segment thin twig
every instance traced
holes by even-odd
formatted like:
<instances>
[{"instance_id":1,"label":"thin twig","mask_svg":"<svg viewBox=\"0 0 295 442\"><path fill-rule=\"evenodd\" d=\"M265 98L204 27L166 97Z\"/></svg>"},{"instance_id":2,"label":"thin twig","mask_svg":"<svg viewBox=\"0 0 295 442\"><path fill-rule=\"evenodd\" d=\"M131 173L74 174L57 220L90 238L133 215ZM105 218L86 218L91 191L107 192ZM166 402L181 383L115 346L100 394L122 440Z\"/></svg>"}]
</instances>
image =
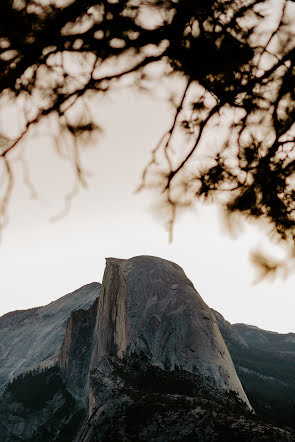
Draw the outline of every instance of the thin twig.
<instances>
[{"instance_id":1,"label":"thin twig","mask_svg":"<svg viewBox=\"0 0 295 442\"><path fill-rule=\"evenodd\" d=\"M194 144L190 151L175 170L171 171L167 179L167 183L165 189L168 189L170 186L170 184L173 179L185 165L195 151L201 139L204 130L207 124L214 114L222 107L224 103L220 102L214 106L209 113L207 117L203 121L200 125L200 127L198 135Z\"/></svg>"},{"instance_id":2,"label":"thin twig","mask_svg":"<svg viewBox=\"0 0 295 442\"><path fill-rule=\"evenodd\" d=\"M11 194L13 186L13 173L8 159L4 156L2 156L2 162L3 162L6 173L7 179L7 186L3 197L2 198L0 205L0 218L1 216L0 225L0 232L3 227L4 227L6 223L5 216L7 211L7 207Z\"/></svg>"},{"instance_id":3,"label":"thin twig","mask_svg":"<svg viewBox=\"0 0 295 442\"><path fill-rule=\"evenodd\" d=\"M187 93L192 81L190 78L189 78L182 96L181 102L177 108L173 123L169 131L168 132L168 138L164 147L164 151L169 167L170 171L172 169L172 165L171 160L168 153L168 149L170 145L173 134L178 120L178 118L182 110Z\"/></svg>"},{"instance_id":4,"label":"thin twig","mask_svg":"<svg viewBox=\"0 0 295 442\"><path fill-rule=\"evenodd\" d=\"M160 150L165 139L167 138L164 147L164 151L166 159L168 163L169 169L170 170L172 169L172 165L171 160L168 153L168 149L170 145L173 134L180 114L183 108L184 102L189 88L191 84L191 79L189 79L187 83L180 102L178 106L171 126L169 130L162 135L156 146L152 151L150 160L147 164L143 171L140 186L136 189L136 193L140 191L145 187L146 181L146 177L150 167L157 163L156 156L157 152Z\"/></svg>"}]
</instances>

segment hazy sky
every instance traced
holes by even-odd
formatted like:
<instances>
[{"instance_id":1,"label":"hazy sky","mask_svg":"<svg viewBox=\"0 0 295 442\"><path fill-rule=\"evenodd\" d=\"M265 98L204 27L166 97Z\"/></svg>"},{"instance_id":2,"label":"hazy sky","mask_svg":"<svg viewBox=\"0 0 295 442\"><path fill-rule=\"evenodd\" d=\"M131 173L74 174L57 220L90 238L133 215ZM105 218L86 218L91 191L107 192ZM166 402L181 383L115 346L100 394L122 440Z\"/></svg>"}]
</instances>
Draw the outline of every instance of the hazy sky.
<instances>
[{"instance_id":1,"label":"hazy sky","mask_svg":"<svg viewBox=\"0 0 295 442\"><path fill-rule=\"evenodd\" d=\"M31 199L29 190L23 183L20 165L16 163L17 180L9 209L9 224L3 231L0 246L0 284L1 290L0 315L8 311L46 304L92 281L101 281L107 256L126 258L143 254L154 255L174 261L182 267L208 305L218 310L231 322L246 322L266 329L284 332L295 331L294 318L295 303L294 276L285 281L266 282L253 286L255 272L249 262L248 254L251 248L265 243L262 231L247 226L235 241L225 233L215 208L197 206L196 210L187 212L176 222L173 243L169 245L168 236L162 222L154 216L151 206L156 200L150 192L133 193L140 181L140 175L149 158L149 153L169 124L171 115L165 101L127 91L101 102L97 110L97 116L104 126L104 134L97 146L87 148L83 154L83 165L93 175L88 177L88 188L81 190L73 202L69 213L59 221L53 222L49 220L62 210L64 203L64 195L71 190L73 175L69 164L55 155L55 151L44 131L30 138L25 152L31 179L38 191L38 199Z\"/></svg>"}]
</instances>

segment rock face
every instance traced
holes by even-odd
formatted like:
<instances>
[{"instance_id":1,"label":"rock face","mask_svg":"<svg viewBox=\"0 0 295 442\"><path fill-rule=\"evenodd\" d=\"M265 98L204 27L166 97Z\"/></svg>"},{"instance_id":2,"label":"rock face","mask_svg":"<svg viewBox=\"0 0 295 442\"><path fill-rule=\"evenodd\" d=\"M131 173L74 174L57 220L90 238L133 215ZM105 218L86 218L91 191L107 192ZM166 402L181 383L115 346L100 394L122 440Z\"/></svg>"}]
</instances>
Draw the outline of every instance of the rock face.
<instances>
[{"instance_id":1,"label":"rock face","mask_svg":"<svg viewBox=\"0 0 295 442\"><path fill-rule=\"evenodd\" d=\"M59 350L63 341L66 327L71 311L79 309L86 309L90 307L99 294L100 287L100 283L91 283L43 307L20 311L11 312L5 315L0 318L0 394L4 388L8 381L20 373L24 372L33 368L40 363L44 366L49 366L56 363L57 358L56 354Z\"/></svg>"},{"instance_id":2,"label":"rock face","mask_svg":"<svg viewBox=\"0 0 295 442\"><path fill-rule=\"evenodd\" d=\"M92 350L93 334L95 324L98 299L96 299L91 307L87 310L77 310L72 312L68 321L64 339L60 352L58 360L58 364L66 380L67 386L72 395L77 398L83 400L87 405L88 393L87 388L89 367Z\"/></svg>"},{"instance_id":3,"label":"rock face","mask_svg":"<svg viewBox=\"0 0 295 442\"><path fill-rule=\"evenodd\" d=\"M237 375L229 353L221 335L214 316L179 266L171 262L151 256L140 256L127 260L108 258L107 262L98 307L91 367L96 368L104 357L115 356L120 358L143 354L153 366L157 366L166 371L181 369L202 377L203 382L222 392L233 391L251 408Z\"/></svg>"}]
</instances>

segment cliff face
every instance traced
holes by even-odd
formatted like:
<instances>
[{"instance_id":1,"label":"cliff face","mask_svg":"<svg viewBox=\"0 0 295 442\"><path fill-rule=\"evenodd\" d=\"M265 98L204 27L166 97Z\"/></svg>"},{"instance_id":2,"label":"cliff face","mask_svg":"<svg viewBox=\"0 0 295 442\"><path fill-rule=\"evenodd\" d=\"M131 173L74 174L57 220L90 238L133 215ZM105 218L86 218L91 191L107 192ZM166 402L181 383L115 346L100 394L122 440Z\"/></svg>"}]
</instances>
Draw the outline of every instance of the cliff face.
<instances>
[{"instance_id":1,"label":"cliff face","mask_svg":"<svg viewBox=\"0 0 295 442\"><path fill-rule=\"evenodd\" d=\"M60 352L58 360L58 364L66 380L67 386L71 393L71 394L80 399L87 399L88 394L87 390L88 376L92 348L93 334L95 324L97 308L97 298L92 306L87 310L77 310L72 312L68 321L64 339Z\"/></svg>"},{"instance_id":2,"label":"cliff face","mask_svg":"<svg viewBox=\"0 0 295 442\"><path fill-rule=\"evenodd\" d=\"M86 309L90 307L99 294L100 287L100 283L91 283L43 307L21 311L12 312L0 317L0 393L2 392L7 382L20 373L24 372L33 368L37 365L49 366L56 362L57 358L56 354L59 350L63 341L68 318L69 318L71 311L78 309Z\"/></svg>"},{"instance_id":3,"label":"cliff face","mask_svg":"<svg viewBox=\"0 0 295 442\"><path fill-rule=\"evenodd\" d=\"M91 367L94 368L104 355L115 355L122 356L126 351L128 343L128 339L127 334L128 330L126 304L126 284L122 273L118 264L121 260L111 259L107 259L103 280L100 297L98 305L94 338Z\"/></svg>"},{"instance_id":4,"label":"cliff face","mask_svg":"<svg viewBox=\"0 0 295 442\"><path fill-rule=\"evenodd\" d=\"M141 256L126 260L110 258L107 261L98 307L91 367L97 367L104 356L126 357L143 354L151 364L167 371L181 369L201 376L204 382L220 391L234 391L250 407L249 403L237 375L229 353L221 335L214 316L179 266L171 262L158 258L147 256Z\"/></svg>"}]
</instances>

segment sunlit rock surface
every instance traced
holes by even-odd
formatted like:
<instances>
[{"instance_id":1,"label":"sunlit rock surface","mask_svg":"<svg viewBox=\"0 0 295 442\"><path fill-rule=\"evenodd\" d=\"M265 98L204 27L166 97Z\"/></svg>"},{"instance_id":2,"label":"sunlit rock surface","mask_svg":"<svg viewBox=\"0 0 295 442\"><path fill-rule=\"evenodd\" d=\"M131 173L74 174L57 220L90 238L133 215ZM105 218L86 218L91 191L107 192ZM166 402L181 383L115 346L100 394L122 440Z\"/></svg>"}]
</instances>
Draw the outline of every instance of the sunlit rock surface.
<instances>
[{"instance_id":1,"label":"sunlit rock surface","mask_svg":"<svg viewBox=\"0 0 295 442\"><path fill-rule=\"evenodd\" d=\"M99 283L94 282L86 285L75 291L45 306L27 310L10 312L0 318L0 392L2 391L7 382L18 374L33 368L37 365L41 363L41 367L54 365L58 357L54 355L59 351L64 338L67 322L70 315L71 311L81 309L88 309L93 303L99 294L100 287Z\"/></svg>"},{"instance_id":2,"label":"sunlit rock surface","mask_svg":"<svg viewBox=\"0 0 295 442\"><path fill-rule=\"evenodd\" d=\"M249 403L237 375L229 353L221 335L214 315L202 299L182 269L176 264L159 258L148 256L140 256L125 260L108 257L98 307L91 367L96 368L104 356L127 357L136 354L145 356L151 364L167 371L180 369L202 376L204 383L222 391L234 391L250 407Z\"/></svg>"}]
</instances>

